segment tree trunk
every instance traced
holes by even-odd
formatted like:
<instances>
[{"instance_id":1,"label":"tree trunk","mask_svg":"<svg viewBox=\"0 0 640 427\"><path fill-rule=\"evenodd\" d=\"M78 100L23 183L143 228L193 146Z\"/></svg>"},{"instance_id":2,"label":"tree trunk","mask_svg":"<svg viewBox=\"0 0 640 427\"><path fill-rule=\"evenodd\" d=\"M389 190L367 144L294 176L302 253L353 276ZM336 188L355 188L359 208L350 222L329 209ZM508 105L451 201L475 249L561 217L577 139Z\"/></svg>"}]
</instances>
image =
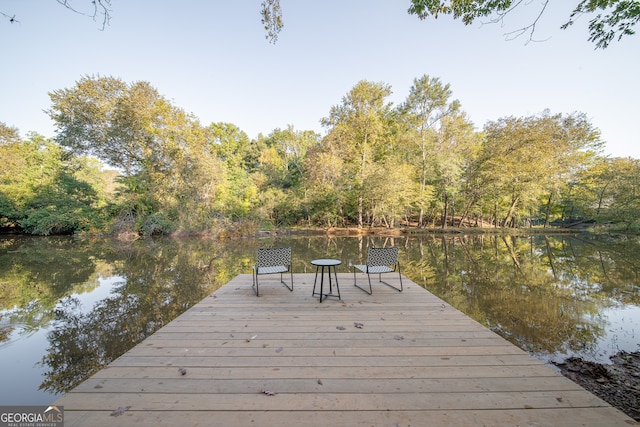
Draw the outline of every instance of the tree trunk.
<instances>
[{"instance_id":1,"label":"tree trunk","mask_svg":"<svg viewBox=\"0 0 640 427\"><path fill-rule=\"evenodd\" d=\"M451 208L451 216L452 220L451 225L453 227L455 227L455 209L453 205Z\"/></svg>"},{"instance_id":2,"label":"tree trunk","mask_svg":"<svg viewBox=\"0 0 640 427\"><path fill-rule=\"evenodd\" d=\"M445 229L447 225L448 211L448 195L449 194L445 193L444 205L443 212L442 225L442 229Z\"/></svg>"},{"instance_id":3,"label":"tree trunk","mask_svg":"<svg viewBox=\"0 0 640 427\"><path fill-rule=\"evenodd\" d=\"M550 210L551 203L552 199L553 193L550 193L546 207L545 217L545 221L543 227L543 228L547 228L548 224L549 224Z\"/></svg>"},{"instance_id":4,"label":"tree trunk","mask_svg":"<svg viewBox=\"0 0 640 427\"><path fill-rule=\"evenodd\" d=\"M520 197L515 197L512 201L512 203L507 213L504 218L503 223L506 227L506 225L511 217L512 220L513 216L513 213L518 202L519 198ZM515 229L515 225L514 223L514 227Z\"/></svg>"}]
</instances>

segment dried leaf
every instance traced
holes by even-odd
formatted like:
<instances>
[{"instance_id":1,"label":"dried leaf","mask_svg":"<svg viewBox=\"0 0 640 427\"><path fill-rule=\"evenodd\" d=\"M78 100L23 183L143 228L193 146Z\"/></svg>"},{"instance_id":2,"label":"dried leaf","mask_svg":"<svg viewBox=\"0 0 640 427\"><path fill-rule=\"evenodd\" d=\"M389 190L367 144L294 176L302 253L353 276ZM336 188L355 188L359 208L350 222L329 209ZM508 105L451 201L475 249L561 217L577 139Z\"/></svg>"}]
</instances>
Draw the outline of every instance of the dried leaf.
<instances>
[{"instance_id":1,"label":"dried leaf","mask_svg":"<svg viewBox=\"0 0 640 427\"><path fill-rule=\"evenodd\" d=\"M354 326L357 328L362 329L363 327L363 323L355 322L354 321Z\"/></svg>"},{"instance_id":2,"label":"dried leaf","mask_svg":"<svg viewBox=\"0 0 640 427\"><path fill-rule=\"evenodd\" d=\"M319 385L323 385L323 383L321 379L318 379L317 382Z\"/></svg>"},{"instance_id":3,"label":"dried leaf","mask_svg":"<svg viewBox=\"0 0 640 427\"><path fill-rule=\"evenodd\" d=\"M404 340L404 337L400 335L395 335L394 338L396 340Z\"/></svg>"},{"instance_id":4,"label":"dried leaf","mask_svg":"<svg viewBox=\"0 0 640 427\"><path fill-rule=\"evenodd\" d=\"M187 370L186 369L181 367L181 368L178 369L179 373L184 376L185 375L187 374Z\"/></svg>"},{"instance_id":5,"label":"dried leaf","mask_svg":"<svg viewBox=\"0 0 640 427\"><path fill-rule=\"evenodd\" d=\"M276 393L275 392L264 389L262 389L261 392L262 393L268 396L274 396L278 394Z\"/></svg>"},{"instance_id":6,"label":"dried leaf","mask_svg":"<svg viewBox=\"0 0 640 427\"><path fill-rule=\"evenodd\" d=\"M253 337L247 339L247 340L245 341L250 342L255 339L256 339L258 335L256 335L252 336Z\"/></svg>"},{"instance_id":7,"label":"dried leaf","mask_svg":"<svg viewBox=\"0 0 640 427\"><path fill-rule=\"evenodd\" d=\"M132 407L130 406L126 406L122 407L119 407L110 414L112 416L116 417L121 415L125 412L129 410Z\"/></svg>"},{"instance_id":8,"label":"dried leaf","mask_svg":"<svg viewBox=\"0 0 640 427\"><path fill-rule=\"evenodd\" d=\"M342 326L337 326L336 329L339 330L346 330L346 328Z\"/></svg>"}]
</instances>

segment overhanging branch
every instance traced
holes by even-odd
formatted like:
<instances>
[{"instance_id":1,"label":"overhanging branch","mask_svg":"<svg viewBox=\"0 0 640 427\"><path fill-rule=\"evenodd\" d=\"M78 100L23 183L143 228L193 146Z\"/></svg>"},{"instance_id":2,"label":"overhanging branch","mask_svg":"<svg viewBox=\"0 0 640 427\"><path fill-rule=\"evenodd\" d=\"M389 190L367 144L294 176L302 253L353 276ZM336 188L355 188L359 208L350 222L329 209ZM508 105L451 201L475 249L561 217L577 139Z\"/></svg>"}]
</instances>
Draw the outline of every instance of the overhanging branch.
<instances>
[{"instance_id":1,"label":"overhanging branch","mask_svg":"<svg viewBox=\"0 0 640 427\"><path fill-rule=\"evenodd\" d=\"M93 7L93 13L86 13L79 10L75 8L70 4L69 0L55 0L60 4L72 11L81 15L87 16L91 17L94 21L98 22L101 16L101 31L110 23L111 15L110 16L111 8L111 0L91 0Z\"/></svg>"}]
</instances>

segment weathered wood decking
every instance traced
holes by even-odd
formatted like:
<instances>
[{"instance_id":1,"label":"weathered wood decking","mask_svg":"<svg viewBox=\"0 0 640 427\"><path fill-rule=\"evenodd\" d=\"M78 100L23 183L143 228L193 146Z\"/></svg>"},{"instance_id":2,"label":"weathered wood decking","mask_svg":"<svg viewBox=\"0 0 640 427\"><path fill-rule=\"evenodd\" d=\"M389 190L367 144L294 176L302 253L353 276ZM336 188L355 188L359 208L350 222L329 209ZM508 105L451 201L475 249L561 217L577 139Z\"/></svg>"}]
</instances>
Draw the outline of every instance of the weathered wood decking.
<instances>
[{"instance_id":1,"label":"weathered wood decking","mask_svg":"<svg viewBox=\"0 0 640 427\"><path fill-rule=\"evenodd\" d=\"M320 304L317 297L312 297L313 274L294 275L294 293L279 284L277 275L261 277L261 297L253 295L250 274L240 275L57 401L65 410L65 426L319 426L620 426L637 425L633 420L405 278L405 291L401 293L377 283L371 297L353 286L353 275L339 274L342 301L330 298ZM110 415L120 407L120 416Z\"/></svg>"}]
</instances>

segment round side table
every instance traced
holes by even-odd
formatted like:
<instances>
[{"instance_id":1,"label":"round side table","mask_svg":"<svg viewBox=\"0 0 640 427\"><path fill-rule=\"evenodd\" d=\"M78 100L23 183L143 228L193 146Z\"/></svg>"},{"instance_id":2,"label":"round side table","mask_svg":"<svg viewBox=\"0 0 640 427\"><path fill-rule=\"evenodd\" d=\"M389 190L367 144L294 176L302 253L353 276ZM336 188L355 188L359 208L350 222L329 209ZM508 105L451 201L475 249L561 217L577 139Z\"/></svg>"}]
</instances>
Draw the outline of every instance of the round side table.
<instances>
[{"instance_id":1,"label":"round side table","mask_svg":"<svg viewBox=\"0 0 640 427\"><path fill-rule=\"evenodd\" d=\"M337 276L336 267L341 264L341 260L331 259L318 259L310 261L312 265L316 266L316 273L314 281L314 286L312 296L319 295L320 299L320 303L328 297L336 297L341 300ZM327 269L329 284L329 293L324 293L323 288L325 268ZM333 294L333 285L331 275L331 269L333 266L333 269L337 294ZM316 291L317 278L319 269L321 278L320 285L320 291L318 294Z\"/></svg>"}]
</instances>

